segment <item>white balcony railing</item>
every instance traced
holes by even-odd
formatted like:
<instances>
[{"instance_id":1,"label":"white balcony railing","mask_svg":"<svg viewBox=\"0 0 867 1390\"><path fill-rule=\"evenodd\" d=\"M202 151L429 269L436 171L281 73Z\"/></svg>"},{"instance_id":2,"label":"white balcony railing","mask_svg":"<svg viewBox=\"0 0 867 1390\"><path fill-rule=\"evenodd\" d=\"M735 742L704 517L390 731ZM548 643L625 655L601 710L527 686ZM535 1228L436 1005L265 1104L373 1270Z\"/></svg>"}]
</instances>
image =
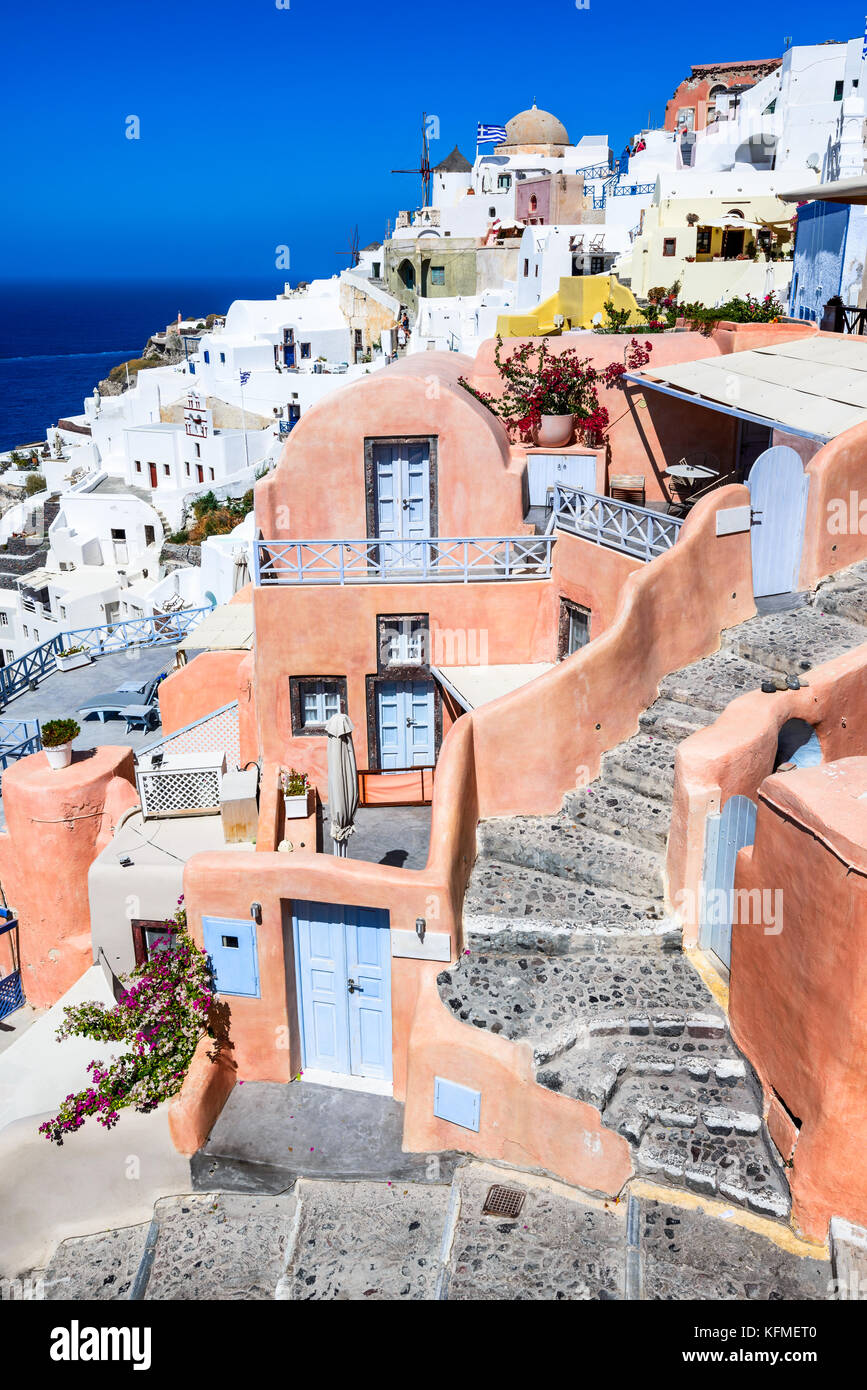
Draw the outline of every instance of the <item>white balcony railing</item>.
<instances>
[{"instance_id":1,"label":"white balcony railing","mask_svg":"<svg viewBox=\"0 0 867 1390\"><path fill-rule=\"evenodd\" d=\"M574 488L558 485L554 492L554 513L557 527L609 548L615 549L639 559L650 561L676 544L683 520L663 513Z\"/></svg>"},{"instance_id":2,"label":"white balcony railing","mask_svg":"<svg viewBox=\"0 0 867 1390\"><path fill-rule=\"evenodd\" d=\"M259 586L309 584L469 582L548 578L551 572L553 535L530 535L517 537L421 538L416 539L310 540L281 541L258 539L255 548L255 582Z\"/></svg>"}]
</instances>

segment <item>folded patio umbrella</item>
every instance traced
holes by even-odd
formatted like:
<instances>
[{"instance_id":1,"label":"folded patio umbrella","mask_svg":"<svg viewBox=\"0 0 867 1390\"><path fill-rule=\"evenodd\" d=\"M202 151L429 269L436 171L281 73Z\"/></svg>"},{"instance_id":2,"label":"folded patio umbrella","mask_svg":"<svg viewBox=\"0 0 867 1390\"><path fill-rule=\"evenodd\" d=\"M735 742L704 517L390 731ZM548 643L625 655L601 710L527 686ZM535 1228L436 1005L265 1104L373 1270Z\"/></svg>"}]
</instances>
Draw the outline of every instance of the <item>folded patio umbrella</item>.
<instances>
[{"instance_id":1,"label":"folded patio umbrella","mask_svg":"<svg viewBox=\"0 0 867 1390\"><path fill-rule=\"evenodd\" d=\"M233 553L234 566L233 577L233 594L237 594L250 583L250 576L246 548L235 546Z\"/></svg>"},{"instance_id":2,"label":"folded patio umbrella","mask_svg":"<svg viewBox=\"0 0 867 1390\"><path fill-rule=\"evenodd\" d=\"M347 841L349 836L355 832L354 820L358 805L358 784L356 759L352 736L354 726L346 714L336 714L326 722L328 771L328 802L330 817L330 827L334 854L343 857L347 857Z\"/></svg>"}]
</instances>

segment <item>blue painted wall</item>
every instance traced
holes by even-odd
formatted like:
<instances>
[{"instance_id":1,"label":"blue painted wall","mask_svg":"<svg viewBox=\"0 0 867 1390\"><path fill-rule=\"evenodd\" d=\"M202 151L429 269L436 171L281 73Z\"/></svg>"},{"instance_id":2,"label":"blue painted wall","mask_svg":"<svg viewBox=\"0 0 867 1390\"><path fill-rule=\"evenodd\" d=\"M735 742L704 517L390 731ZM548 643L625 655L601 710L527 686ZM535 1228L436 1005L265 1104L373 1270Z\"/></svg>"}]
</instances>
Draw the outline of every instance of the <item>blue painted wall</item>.
<instances>
[{"instance_id":1,"label":"blue painted wall","mask_svg":"<svg viewBox=\"0 0 867 1390\"><path fill-rule=\"evenodd\" d=\"M848 205L813 202L799 208L790 303L790 312L793 317L812 320L821 319L824 306L829 298L840 293L843 266L850 209Z\"/></svg>"}]
</instances>

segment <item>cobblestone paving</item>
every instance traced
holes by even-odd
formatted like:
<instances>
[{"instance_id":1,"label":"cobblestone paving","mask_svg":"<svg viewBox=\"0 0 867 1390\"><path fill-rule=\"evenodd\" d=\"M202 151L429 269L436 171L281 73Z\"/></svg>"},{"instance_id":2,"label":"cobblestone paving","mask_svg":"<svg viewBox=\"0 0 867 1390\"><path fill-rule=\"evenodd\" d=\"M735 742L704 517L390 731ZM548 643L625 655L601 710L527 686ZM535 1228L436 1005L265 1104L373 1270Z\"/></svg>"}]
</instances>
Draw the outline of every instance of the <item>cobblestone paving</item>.
<instances>
[{"instance_id":1,"label":"cobblestone paving","mask_svg":"<svg viewBox=\"0 0 867 1390\"><path fill-rule=\"evenodd\" d=\"M443 1184L299 1179L292 1190L277 1197L218 1193L158 1201L152 1223L62 1242L45 1271L30 1272L48 1300L177 1299L412 1301L560 1301L670 1299L826 1299L834 1293L830 1263L821 1248L786 1249L771 1225L749 1230L734 1206L684 1199L662 1200L659 1190L628 1191L618 1200L597 1199L565 1185L500 1166L465 1160ZM524 1199L517 1215L483 1215L487 1193L495 1183Z\"/></svg>"}]
</instances>

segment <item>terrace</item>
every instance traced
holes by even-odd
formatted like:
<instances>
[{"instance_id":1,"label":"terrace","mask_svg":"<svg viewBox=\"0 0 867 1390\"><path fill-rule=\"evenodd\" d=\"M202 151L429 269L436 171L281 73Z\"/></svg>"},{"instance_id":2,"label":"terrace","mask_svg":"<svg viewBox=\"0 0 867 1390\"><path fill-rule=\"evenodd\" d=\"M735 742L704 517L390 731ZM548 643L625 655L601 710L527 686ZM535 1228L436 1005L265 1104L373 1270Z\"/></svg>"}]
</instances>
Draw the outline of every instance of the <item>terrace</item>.
<instances>
[{"instance_id":1,"label":"terrace","mask_svg":"<svg viewBox=\"0 0 867 1390\"><path fill-rule=\"evenodd\" d=\"M358 540L257 540L255 548L255 582L257 586L314 584L458 582L542 579L551 577L553 536L549 534L502 537L429 537L390 539L375 537Z\"/></svg>"}]
</instances>

